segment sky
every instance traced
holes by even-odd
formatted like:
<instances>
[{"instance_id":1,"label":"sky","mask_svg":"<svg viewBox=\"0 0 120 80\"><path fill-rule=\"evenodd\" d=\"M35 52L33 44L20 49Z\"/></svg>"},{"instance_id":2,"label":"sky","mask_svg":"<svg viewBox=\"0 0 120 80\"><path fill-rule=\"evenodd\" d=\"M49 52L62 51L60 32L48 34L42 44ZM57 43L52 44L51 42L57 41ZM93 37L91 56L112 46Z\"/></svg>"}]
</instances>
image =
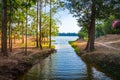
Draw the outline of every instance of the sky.
<instances>
[{"instance_id":1,"label":"sky","mask_svg":"<svg viewBox=\"0 0 120 80\"><path fill-rule=\"evenodd\" d=\"M67 9L62 11L60 11L57 15L57 19L58 17L61 22L61 26L59 23L59 31L60 33L65 32L65 33L72 32L79 33L77 32L81 29L80 28L77 24L77 20L72 16L72 13L71 15Z\"/></svg>"}]
</instances>

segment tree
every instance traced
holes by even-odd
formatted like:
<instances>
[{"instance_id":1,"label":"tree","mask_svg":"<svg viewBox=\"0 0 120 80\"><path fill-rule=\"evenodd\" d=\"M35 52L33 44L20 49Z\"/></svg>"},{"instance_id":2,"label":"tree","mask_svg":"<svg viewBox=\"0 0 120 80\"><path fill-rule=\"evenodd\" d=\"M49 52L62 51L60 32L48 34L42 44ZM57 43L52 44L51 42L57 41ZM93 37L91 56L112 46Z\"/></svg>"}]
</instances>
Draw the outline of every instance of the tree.
<instances>
[{"instance_id":1,"label":"tree","mask_svg":"<svg viewBox=\"0 0 120 80\"><path fill-rule=\"evenodd\" d=\"M9 10L9 49L11 53L12 51L12 31L11 27L12 19L11 20L12 16L12 5L11 7L12 3L11 0L9 0L10 5Z\"/></svg>"},{"instance_id":2,"label":"tree","mask_svg":"<svg viewBox=\"0 0 120 80\"><path fill-rule=\"evenodd\" d=\"M39 44L41 50L42 48L42 32L41 34L42 30L42 27L41 29L42 25L42 0L40 0L40 4L39 17L40 17L39 28L40 33L39 34Z\"/></svg>"},{"instance_id":3,"label":"tree","mask_svg":"<svg viewBox=\"0 0 120 80\"><path fill-rule=\"evenodd\" d=\"M111 2L113 1L101 0L76 0L78 1L72 0L66 0L69 2L66 2L67 7L70 11L73 15L74 14L75 17L78 17L79 22L81 19L81 24L84 20L85 21L85 25L87 20L87 25L89 26L86 26L88 31L88 38L87 45L85 49L87 51L93 51L94 49L95 33L95 29L96 19L100 19L98 20L104 19L109 17L111 13L112 10L113 12L114 3Z\"/></svg>"},{"instance_id":4,"label":"tree","mask_svg":"<svg viewBox=\"0 0 120 80\"><path fill-rule=\"evenodd\" d=\"M28 18L27 20L28 16L28 0L26 0L26 21L25 34L26 37L25 42L25 53L27 56L27 30L28 24L27 26L28 22Z\"/></svg>"},{"instance_id":5,"label":"tree","mask_svg":"<svg viewBox=\"0 0 120 80\"><path fill-rule=\"evenodd\" d=\"M52 23L52 5L51 7L52 3L51 5L51 0L50 1L50 26L49 37L50 37L49 48L51 48L51 29L52 25L51 27Z\"/></svg>"},{"instance_id":6,"label":"tree","mask_svg":"<svg viewBox=\"0 0 120 80\"><path fill-rule=\"evenodd\" d=\"M2 48L1 49L3 50L1 50L3 54L3 56L7 56L8 55L7 50L7 0L2 0L2 41L1 39Z\"/></svg>"},{"instance_id":7,"label":"tree","mask_svg":"<svg viewBox=\"0 0 120 80\"><path fill-rule=\"evenodd\" d=\"M38 4L38 0L37 1L37 13L36 11L37 15L36 26L36 47L38 47L38 9L39 5Z\"/></svg>"},{"instance_id":8,"label":"tree","mask_svg":"<svg viewBox=\"0 0 120 80\"><path fill-rule=\"evenodd\" d=\"M2 42L1 48L2 46L1 50L3 54L4 55L8 55L7 52L7 35L8 37L9 47L10 51L12 51L12 47L13 43L12 42L14 36L14 43L19 37L19 40L22 35L22 43L24 43L25 44L22 44L25 48L25 54L27 54L27 46L28 48L27 42L28 34L31 30L32 32L31 36L32 34L33 36L36 32L36 47L40 46L41 49L42 47L42 36L47 37L49 37L49 33L50 29L51 29L51 33L50 35L54 35L57 34L58 30L58 25L57 27L56 21L53 17L53 16L55 13L55 5L54 10L53 8L51 8L51 12L53 11L54 13L54 14L51 15L52 16L50 20L50 11L47 11L47 7L50 5L49 0L21 0L0 0L0 5L1 3L0 11L3 13L0 13L0 16L3 18L0 18L1 23L0 24L1 29L0 30L2 33L1 44ZM52 0L52 6L54 3L57 4L56 1L57 0ZM44 7L46 7L46 12L43 11ZM35 7L37 3L37 9L36 11ZM24 42L24 35L25 37L25 43ZM51 28L49 26L51 22ZM38 30L40 34L39 33L39 38L38 35ZM38 37L39 39L39 44L38 41ZM16 44L15 42L14 46ZM38 27L39 24L39 29Z\"/></svg>"},{"instance_id":9,"label":"tree","mask_svg":"<svg viewBox=\"0 0 120 80\"><path fill-rule=\"evenodd\" d=\"M85 49L85 50L90 51L94 50L94 46L95 36L95 25L96 11L96 6L94 1L92 0L92 2L91 7L92 5L91 10L90 21L88 29L88 40L87 45Z\"/></svg>"}]
</instances>

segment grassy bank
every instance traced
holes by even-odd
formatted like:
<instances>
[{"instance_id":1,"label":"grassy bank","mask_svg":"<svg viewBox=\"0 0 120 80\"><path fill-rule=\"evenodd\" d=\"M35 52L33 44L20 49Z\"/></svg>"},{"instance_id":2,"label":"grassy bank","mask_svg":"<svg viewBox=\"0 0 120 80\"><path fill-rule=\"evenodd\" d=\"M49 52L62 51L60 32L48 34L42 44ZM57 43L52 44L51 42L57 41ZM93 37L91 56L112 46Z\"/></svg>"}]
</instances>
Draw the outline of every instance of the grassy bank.
<instances>
[{"instance_id":1,"label":"grassy bank","mask_svg":"<svg viewBox=\"0 0 120 80\"><path fill-rule=\"evenodd\" d=\"M69 44L73 47L75 52L78 53L79 52L79 48L78 48L76 43L73 41L69 41Z\"/></svg>"},{"instance_id":2,"label":"grassy bank","mask_svg":"<svg viewBox=\"0 0 120 80\"><path fill-rule=\"evenodd\" d=\"M97 66L98 69L101 69L99 70L105 73L109 76L114 80L120 80L120 61L119 63L120 59L120 53L117 51L110 49L107 48L96 44L95 45L96 48L95 51L91 52L84 52L83 49L85 48L86 42L71 41L68 43L70 43L73 48L74 48L76 53L81 57L84 62L85 60L85 62L95 66Z\"/></svg>"},{"instance_id":3,"label":"grassy bank","mask_svg":"<svg viewBox=\"0 0 120 80\"><path fill-rule=\"evenodd\" d=\"M29 53L33 53L26 56L24 55L19 56L21 55L17 54L17 57L13 56L15 57L8 57L1 60L7 60L9 61L4 61L4 63L0 65L0 80L16 80L19 75L20 77L20 75L25 73L26 72L35 64L40 60L45 58L55 51L54 49L43 49L45 50L32 49L32 52Z\"/></svg>"}]
</instances>

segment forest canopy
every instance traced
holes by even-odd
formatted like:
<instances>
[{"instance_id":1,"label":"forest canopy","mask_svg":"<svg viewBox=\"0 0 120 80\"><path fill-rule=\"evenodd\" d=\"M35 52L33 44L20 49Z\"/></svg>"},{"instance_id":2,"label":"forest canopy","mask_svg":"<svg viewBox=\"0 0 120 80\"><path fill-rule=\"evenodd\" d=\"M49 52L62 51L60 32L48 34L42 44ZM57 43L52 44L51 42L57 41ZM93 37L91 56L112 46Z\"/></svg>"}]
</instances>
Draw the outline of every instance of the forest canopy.
<instances>
[{"instance_id":1,"label":"forest canopy","mask_svg":"<svg viewBox=\"0 0 120 80\"><path fill-rule=\"evenodd\" d=\"M57 24L58 19L54 18L54 16L57 12L58 9L63 7L63 3L62 1L50 0L0 0L0 12L1 10L0 17L0 28L1 26L0 33L2 34L1 37L1 43L2 41L1 48L2 46L1 50L3 54L3 55L7 55L7 49L9 46L9 50L12 51L13 38L14 40L19 39L21 39L21 43L24 44L25 49L25 53L27 53L27 48L28 44L27 43L28 35L30 36L34 36L36 43L36 47L40 47L42 50L42 45L43 41L47 39L47 40L49 43L49 45L47 46L51 47L51 36L53 36L57 35L59 31L58 32L59 26Z\"/></svg>"}]
</instances>

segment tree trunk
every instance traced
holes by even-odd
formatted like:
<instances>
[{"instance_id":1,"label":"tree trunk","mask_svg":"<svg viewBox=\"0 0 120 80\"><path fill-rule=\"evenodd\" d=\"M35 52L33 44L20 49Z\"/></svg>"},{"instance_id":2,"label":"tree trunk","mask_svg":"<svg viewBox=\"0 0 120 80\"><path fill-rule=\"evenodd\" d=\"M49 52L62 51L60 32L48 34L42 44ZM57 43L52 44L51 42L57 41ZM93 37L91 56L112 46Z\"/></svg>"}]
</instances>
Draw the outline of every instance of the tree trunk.
<instances>
[{"instance_id":1,"label":"tree trunk","mask_svg":"<svg viewBox=\"0 0 120 80\"><path fill-rule=\"evenodd\" d=\"M8 37L9 41L9 50L12 50L10 49L11 47L11 41L10 34L11 36L10 31L11 23L11 19L9 17L10 22L9 20L9 30L8 31L9 35L9 39Z\"/></svg>"},{"instance_id":2,"label":"tree trunk","mask_svg":"<svg viewBox=\"0 0 120 80\"><path fill-rule=\"evenodd\" d=\"M51 0L50 1L50 26L49 37L50 37L49 44L49 48L51 48L51 31L52 19L52 11Z\"/></svg>"},{"instance_id":3,"label":"tree trunk","mask_svg":"<svg viewBox=\"0 0 120 80\"><path fill-rule=\"evenodd\" d=\"M22 21L22 32L21 30L22 34L21 32L22 36L22 43L24 43L24 26Z\"/></svg>"},{"instance_id":4,"label":"tree trunk","mask_svg":"<svg viewBox=\"0 0 120 80\"><path fill-rule=\"evenodd\" d=\"M38 47L38 0L37 2L37 15L36 28L36 47Z\"/></svg>"},{"instance_id":5,"label":"tree trunk","mask_svg":"<svg viewBox=\"0 0 120 80\"><path fill-rule=\"evenodd\" d=\"M11 38L10 41L10 45L11 43L10 48L11 53L12 51L12 27L11 30L10 35L11 33L10 38Z\"/></svg>"},{"instance_id":6,"label":"tree trunk","mask_svg":"<svg viewBox=\"0 0 120 80\"><path fill-rule=\"evenodd\" d=\"M26 22L25 33L26 37L25 35L25 55L27 55L27 28L28 18L27 20L28 13L27 9L28 9L26 6ZM26 0L26 4L27 2L27 0Z\"/></svg>"},{"instance_id":7,"label":"tree trunk","mask_svg":"<svg viewBox=\"0 0 120 80\"><path fill-rule=\"evenodd\" d=\"M95 12L96 10L94 0L93 2L91 12L92 12L91 15L90 20L90 24L88 30L88 40L87 45L85 49L87 51L93 51L94 50L94 46L95 36Z\"/></svg>"},{"instance_id":8,"label":"tree trunk","mask_svg":"<svg viewBox=\"0 0 120 80\"><path fill-rule=\"evenodd\" d=\"M10 16L9 27L9 49L11 53L12 51L12 41L11 38L12 40L12 36L11 25L11 18Z\"/></svg>"},{"instance_id":9,"label":"tree trunk","mask_svg":"<svg viewBox=\"0 0 120 80\"><path fill-rule=\"evenodd\" d=\"M16 32L14 35L14 44L16 44Z\"/></svg>"},{"instance_id":10,"label":"tree trunk","mask_svg":"<svg viewBox=\"0 0 120 80\"><path fill-rule=\"evenodd\" d=\"M41 28L42 24L42 0L40 0L40 23L39 27L40 31L39 38L39 44L41 50L42 48L42 33L40 32L42 32Z\"/></svg>"},{"instance_id":11,"label":"tree trunk","mask_svg":"<svg viewBox=\"0 0 120 80\"><path fill-rule=\"evenodd\" d=\"M11 41L12 37L12 33L11 26L12 18L11 20L12 15L11 15L10 15L10 19L8 20L10 20L9 23L9 49L11 53L12 51L12 39ZM9 0L10 4L10 13L11 14L12 10L12 8L11 1Z\"/></svg>"},{"instance_id":12,"label":"tree trunk","mask_svg":"<svg viewBox=\"0 0 120 80\"><path fill-rule=\"evenodd\" d=\"M3 54L3 56L7 56L8 55L7 50L7 0L2 0L2 41L1 39L2 48L1 49L3 50L1 50Z\"/></svg>"}]
</instances>

